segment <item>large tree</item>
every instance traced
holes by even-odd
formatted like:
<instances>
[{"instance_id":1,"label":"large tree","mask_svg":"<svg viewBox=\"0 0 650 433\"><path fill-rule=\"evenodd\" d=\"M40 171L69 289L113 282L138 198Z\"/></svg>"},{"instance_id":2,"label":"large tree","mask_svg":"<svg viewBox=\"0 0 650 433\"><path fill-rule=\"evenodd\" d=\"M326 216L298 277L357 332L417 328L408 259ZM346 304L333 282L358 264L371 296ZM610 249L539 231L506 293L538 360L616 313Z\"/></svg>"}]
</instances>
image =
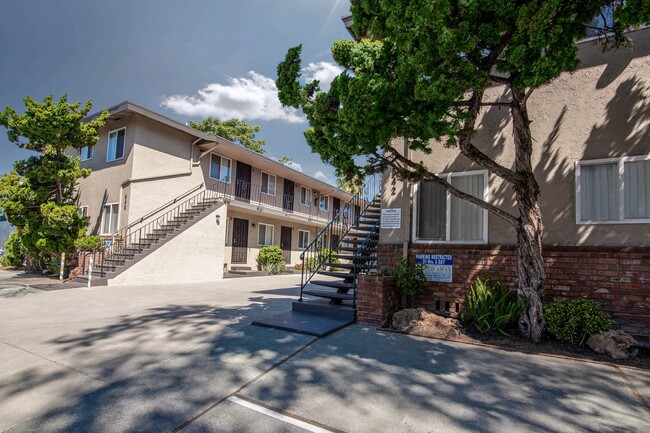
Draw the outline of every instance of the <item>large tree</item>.
<instances>
[{"instance_id":1,"label":"large tree","mask_svg":"<svg viewBox=\"0 0 650 433\"><path fill-rule=\"evenodd\" d=\"M97 130L103 126L109 114L106 110L90 122L83 122L93 104L89 100L82 109L80 103L68 103L65 94L56 102L50 94L40 103L28 96L24 99L25 111L21 116L11 107L0 113L0 124L6 128L9 140L22 148L37 152L35 156L15 162L13 171L0 177L0 207L5 209L7 220L15 227L33 267L42 268L50 257L73 250L75 240L84 234L88 220L79 215L77 204L78 194L76 188L78 179L89 176L90 169L80 169L79 158L67 155L65 151L70 148L78 149L95 145L99 138Z\"/></svg>"},{"instance_id":2,"label":"large tree","mask_svg":"<svg viewBox=\"0 0 650 433\"><path fill-rule=\"evenodd\" d=\"M542 311L545 271L542 258L543 224L539 203L540 188L534 176L531 158L535 141L531 133L527 103L534 89L550 82L563 72L575 70L578 65L576 40L585 36L588 29L603 36L602 40L611 49L627 42L623 32L626 26L650 20L649 0L601 1L573 0L541 0L535 1L495 0L452 1L446 0L352 0L353 31L359 41L337 41L332 48L334 60L345 69L333 82L328 92L321 92L317 81L301 85L300 80L300 46L290 49L278 69L279 98L284 105L303 108L311 127L305 134L308 143L325 161L334 165L341 176L360 176L390 168L401 180L433 182L453 195L484 208L516 229L518 293L527 305L519 320L520 331L535 342L539 341L545 326ZM407 157L390 144L397 137L405 137L411 150L428 154L437 146L453 147L470 160L504 181L514 191L517 213L510 213L493 204L463 192L433 173L418 159ZM509 110L513 137L514 164L508 167L489 157L476 141L481 111L497 106ZM487 90L495 85L504 87L498 98L491 98ZM362 166L354 164L360 155L367 157L369 162Z\"/></svg>"},{"instance_id":3,"label":"large tree","mask_svg":"<svg viewBox=\"0 0 650 433\"><path fill-rule=\"evenodd\" d=\"M262 147L266 144L266 140L255 140L255 134L260 131L259 125L250 125L244 121L237 119L231 119L223 121L216 118L208 117L200 122L189 121L188 123L191 127L204 132L222 137L241 145L258 153L263 154L266 150Z\"/></svg>"}]
</instances>

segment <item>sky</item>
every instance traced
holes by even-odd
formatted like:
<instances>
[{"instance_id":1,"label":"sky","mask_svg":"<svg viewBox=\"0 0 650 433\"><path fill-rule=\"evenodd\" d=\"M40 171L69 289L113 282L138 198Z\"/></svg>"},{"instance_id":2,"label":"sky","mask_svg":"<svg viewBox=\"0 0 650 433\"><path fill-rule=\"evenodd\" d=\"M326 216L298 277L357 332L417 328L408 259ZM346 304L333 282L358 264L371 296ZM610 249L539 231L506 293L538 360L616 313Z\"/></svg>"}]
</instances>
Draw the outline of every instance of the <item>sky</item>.
<instances>
[{"instance_id":1,"label":"sky","mask_svg":"<svg viewBox=\"0 0 650 433\"><path fill-rule=\"evenodd\" d=\"M70 102L93 100L92 113L128 100L183 123L211 116L226 119L235 117L262 127L256 138L267 140L265 155L274 158L293 157L293 168L326 181L334 182L334 169L322 163L319 156L312 153L302 134L309 127L302 112L282 107L278 100L274 82L277 77L276 69L290 47L303 44L303 77L320 79L324 89L339 72L330 55L333 41L350 38L340 18L349 12L349 0L26 0L3 3L0 18L0 107L12 106L18 112L24 111L23 98L28 95L39 101L51 93L56 98L66 93ZM31 154L8 141L5 128L0 127L0 174L10 171L15 160L27 158Z\"/></svg>"}]
</instances>

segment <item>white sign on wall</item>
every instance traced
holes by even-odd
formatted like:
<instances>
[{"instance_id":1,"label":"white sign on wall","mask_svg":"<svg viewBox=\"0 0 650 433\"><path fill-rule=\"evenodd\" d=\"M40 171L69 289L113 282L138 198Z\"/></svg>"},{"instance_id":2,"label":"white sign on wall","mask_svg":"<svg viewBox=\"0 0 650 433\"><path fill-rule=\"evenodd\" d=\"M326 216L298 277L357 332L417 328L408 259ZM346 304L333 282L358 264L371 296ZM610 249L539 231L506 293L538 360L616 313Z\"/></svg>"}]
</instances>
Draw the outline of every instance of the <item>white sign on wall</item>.
<instances>
[{"instance_id":1,"label":"white sign on wall","mask_svg":"<svg viewBox=\"0 0 650 433\"><path fill-rule=\"evenodd\" d=\"M381 210L381 229L401 229L401 208L387 208Z\"/></svg>"},{"instance_id":2,"label":"white sign on wall","mask_svg":"<svg viewBox=\"0 0 650 433\"><path fill-rule=\"evenodd\" d=\"M425 275L427 281L442 282L452 282L453 266L453 255L423 254L416 254L416 263L422 263L425 267Z\"/></svg>"}]
</instances>

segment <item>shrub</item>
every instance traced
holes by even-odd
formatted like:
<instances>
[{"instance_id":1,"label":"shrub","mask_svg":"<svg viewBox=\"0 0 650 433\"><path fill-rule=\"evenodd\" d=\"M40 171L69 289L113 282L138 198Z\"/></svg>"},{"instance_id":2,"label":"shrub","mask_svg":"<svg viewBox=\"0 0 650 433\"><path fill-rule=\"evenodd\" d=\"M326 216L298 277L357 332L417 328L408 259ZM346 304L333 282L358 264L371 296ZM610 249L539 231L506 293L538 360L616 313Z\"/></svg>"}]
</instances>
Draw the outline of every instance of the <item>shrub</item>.
<instances>
[{"instance_id":1,"label":"shrub","mask_svg":"<svg viewBox=\"0 0 650 433\"><path fill-rule=\"evenodd\" d=\"M417 306L419 298L424 289L424 285L426 278L424 271L425 268L423 264L419 263L412 267L409 266L407 258L399 254L397 258L397 268L394 275L394 279L401 296L401 303L403 308L412 308Z\"/></svg>"},{"instance_id":2,"label":"shrub","mask_svg":"<svg viewBox=\"0 0 650 433\"><path fill-rule=\"evenodd\" d=\"M600 305L593 301L583 297L582 299L561 301L545 305L543 309L548 331L557 339L561 341L566 341L575 344L581 345L587 335L599 333L609 330L611 326L611 322L600 306Z\"/></svg>"},{"instance_id":3,"label":"shrub","mask_svg":"<svg viewBox=\"0 0 650 433\"><path fill-rule=\"evenodd\" d=\"M104 243L103 239L98 236L86 236L80 238L75 241L75 246L77 250L82 251L86 251L90 252L95 251L101 251L104 247Z\"/></svg>"},{"instance_id":4,"label":"shrub","mask_svg":"<svg viewBox=\"0 0 650 433\"><path fill-rule=\"evenodd\" d=\"M258 267L259 270L267 272L271 274L278 274L286 271L286 267L283 250L277 246L265 246L260 249L257 259Z\"/></svg>"},{"instance_id":5,"label":"shrub","mask_svg":"<svg viewBox=\"0 0 650 433\"><path fill-rule=\"evenodd\" d=\"M470 287L465 304L465 311L461 316L461 321L465 324L474 326L480 333L489 334L497 332L506 335L510 335L507 331L515 325L518 317L523 309L523 305L518 299L516 291L509 290L501 280L497 280L487 277L483 280L477 277Z\"/></svg>"},{"instance_id":6,"label":"shrub","mask_svg":"<svg viewBox=\"0 0 650 433\"><path fill-rule=\"evenodd\" d=\"M13 231L15 232L10 233L9 237L4 247L5 251L0 260L0 265L5 266L11 266L13 267L22 266L24 262L26 257L26 253L24 248L21 242L21 239L17 231Z\"/></svg>"},{"instance_id":7,"label":"shrub","mask_svg":"<svg viewBox=\"0 0 650 433\"><path fill-rule=\"evenodd\" d=\"M326 262L333 263L339 263L340 261L337 252L329 249L327 248L323 248L319 250L319 262L322 263Z\"/></svg>"}]
</instances>

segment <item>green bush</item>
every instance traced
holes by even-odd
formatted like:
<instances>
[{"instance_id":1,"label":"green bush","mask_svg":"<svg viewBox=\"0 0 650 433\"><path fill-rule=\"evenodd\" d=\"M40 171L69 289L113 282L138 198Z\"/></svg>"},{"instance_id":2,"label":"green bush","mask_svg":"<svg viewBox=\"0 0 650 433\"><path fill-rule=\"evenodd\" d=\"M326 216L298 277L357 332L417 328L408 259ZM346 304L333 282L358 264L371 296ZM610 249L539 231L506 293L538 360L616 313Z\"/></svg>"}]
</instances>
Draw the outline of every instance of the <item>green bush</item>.
<instances>
[{"instance_id":1,"label":"green bush","mask_svg":"<svg viewBox=\"0 0 650 433\"><path fill-rule=\"evenodd\" d=\"M260 249L257 259L258 267L259 270L267 272L271 274L278 274L286 271L286 267L283 250L277 246L265 246Z\"/></svg>"},{"instance_id":2,"label":"green bush","mask_svg":"<svg viewBox=\"0 0 650 433\"><path fill-rule=\"evenodd\" d=\"M397 267L393 277L401 296L401 304L403 308L412 308L417 307L420 295L424 290L424 286L426 279L424 271L425 267L422 263L418 263L414 267L410 267L406 258L399 254L397 257Z\"/></svg>"},{"instance_id":3,"label":"green bush","mask_svg":"<svg viewBox=\"0 0 650 433\"><path fill-rule=\"evenodd\" d=\"M324 263L324 262L335 263L340 263L337 252L329 249L327 248L323 248L319 250L319 262Z\"/></svg>"},{"instance_id":4,"label":"green bush","mask_svg":"<svg viewBox=\"0 0 650 433\"><path fill-rule=\"evenodd\" d=\"M82 251L86 251L90 252L95 251L101 251L104 247L104 243L103 239L98 236L86 236L80 238L75 241L75 246L77 250Z\"/></svg>"},{"instance_id":5,"label":"green bush","mask_svg":"<svg viewBox=\"0 0 650 433\"><path fill-rule=\"evenodd\" d=\"M26 257L26 253L21 241L19 233L15 231L10 234L8 239L4 246L5 251L0 260L0 265L5 266L10 266L15 267L22 266Z\"/></svg>"},{"instance_id":6,"label":"green bush","mask_svg":"<svg viewBox=\"0 0 650 433\"><path fill-rule=\"evenodd\" d=\"M522 303L518 300L516 291L509 290L502 281L488 277L483 280L477 277L470 287L465 304L465 311L461 316L461 321L467 325L473 325L480 333L487 334L498 332L509 336L508 331L515 325L523 307Z\"/></svg>"},{"instance_id":7,"label":"green bush","mask_svg":"<svg viewBox=\"0 0 650 433\"><path fill-rule=\"evenodd\" d=\"M609 330L611 326L611 322L606 314L602 310L599 304L593 301L583 297L582 299L561 301L548 304L543 307L544 316L547 323L547 329L556 339L581 345L587 335L599 333Z\"/></svg>"}]
</instances>

